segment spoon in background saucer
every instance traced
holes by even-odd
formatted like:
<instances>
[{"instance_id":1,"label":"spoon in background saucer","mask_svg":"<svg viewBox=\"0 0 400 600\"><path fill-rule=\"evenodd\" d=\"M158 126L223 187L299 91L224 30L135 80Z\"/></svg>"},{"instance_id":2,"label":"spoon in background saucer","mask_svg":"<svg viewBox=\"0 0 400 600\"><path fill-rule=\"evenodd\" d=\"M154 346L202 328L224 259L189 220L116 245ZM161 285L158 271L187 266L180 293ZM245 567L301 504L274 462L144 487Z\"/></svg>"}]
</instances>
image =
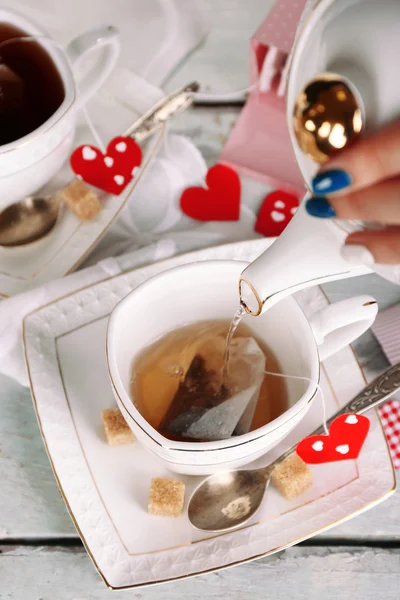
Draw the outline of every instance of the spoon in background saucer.
<instances>
[{"instance_id":1,"label":"spoon in background saucer","mask_svg":"<svg viewBox=\"0 0 400 600\"><path fill-rule=\"evenodd\" d=\"M265 467L256 469L247 469L218 473L209 477L200 484L193 493L188 503L188 515L190 523L197 529L208 532L223 532L242 526L256 514L260 507L271 480L272 473L275 467L296 450L297 443L289 449L277 459ZM400 387L400 363L390 368L368 385L356 396L327 421L327 427L339 416L343 414L361 414L388 400ZM324 429L321 425L312 435L324 433Z\"/></svg>"},{"instance_id":2,"label":"spoon in background saucer","mask_svg":"<svg viewBox=\"0 0 400 600\"><path fill-rule=\"evenodd\" d=\"M15 247L27 245L46 236L55 226L60 214L61 202L58 192L45 196L29 196L18 202L11 205L0 212L0 247ZM192 83L169 95L161 100L133 124L123 135L134 139L139 143L151 135L166 122L169 117L183 111L193 103L195 93L199 88L197 81Z\"/></svg>"}]
</instances>

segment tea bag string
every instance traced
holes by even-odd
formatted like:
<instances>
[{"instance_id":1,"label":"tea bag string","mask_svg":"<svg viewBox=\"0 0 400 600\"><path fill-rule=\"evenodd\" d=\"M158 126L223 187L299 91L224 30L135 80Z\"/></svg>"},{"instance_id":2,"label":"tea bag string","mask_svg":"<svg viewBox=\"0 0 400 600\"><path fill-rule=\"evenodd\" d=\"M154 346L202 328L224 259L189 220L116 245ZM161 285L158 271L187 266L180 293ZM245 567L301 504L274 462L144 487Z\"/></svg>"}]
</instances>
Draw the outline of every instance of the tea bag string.
<instances>
[{"instance_id":1,"label":"tea bag string","mask_svg":"<svg viewBox=\"0 0 400 600\"><path fill-rule=\"evenodd\" d=\"M36 42L39 40L45 40L62 50L64 54L72 72L74 71L73 66L62 44L48 36L44 35L38 35L36 36L21 36L13 38L0 42L0 50L6 46L16 43L25 43ZM81 108L89 129L99 148L105 153L105 145L102 140L99 132L93 122L86 107L84 106ZM4 59L0 54L0 65ZM76 84L79 92L79 86Z\"/></svg>"},{"instance_id":2,"label":"tea bag string","mask_svg":"<svg viewBox=\"0 0 400 600\"><path fill-rule=\"evenodd\" d=\"M329 431L327 425L326 405L324 393L320 384L316 381L310 378L302 376L297 376L274 372L264 371L264 374L277 377L286 379L299 380L305 381L312 384L316 386L316 389L320 392L322 403L323 425L324 431L326 435L329 435Z\"/></svg>"}]
</instances>

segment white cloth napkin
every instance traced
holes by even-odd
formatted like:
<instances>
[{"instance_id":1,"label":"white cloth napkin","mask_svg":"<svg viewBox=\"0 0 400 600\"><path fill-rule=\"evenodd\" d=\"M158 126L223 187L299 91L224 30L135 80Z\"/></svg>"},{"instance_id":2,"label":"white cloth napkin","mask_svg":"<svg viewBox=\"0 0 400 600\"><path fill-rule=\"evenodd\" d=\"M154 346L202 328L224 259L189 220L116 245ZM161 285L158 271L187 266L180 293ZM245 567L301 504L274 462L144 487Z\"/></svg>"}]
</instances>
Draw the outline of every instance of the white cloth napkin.
<instances>
[{"instance_id":1,"label":"white cloth napkin","mask_svg":"<svg viewBox=\"0 0 400 600\"><path fill-rule=\"evenodd\" d=\"M176 244L171 240L162 240L157 243L125 255L119 258L107 258L96 265L77 272L67 277L50 282L37 288L0 302L0 371L14 379L25 386L29 385L24 358L21 337L21 327L22 321L25 316L39 307L67 294L108 277L116 275L123 270L141 266L173 255L176 250Z\"/></svg>"}]
</instances>

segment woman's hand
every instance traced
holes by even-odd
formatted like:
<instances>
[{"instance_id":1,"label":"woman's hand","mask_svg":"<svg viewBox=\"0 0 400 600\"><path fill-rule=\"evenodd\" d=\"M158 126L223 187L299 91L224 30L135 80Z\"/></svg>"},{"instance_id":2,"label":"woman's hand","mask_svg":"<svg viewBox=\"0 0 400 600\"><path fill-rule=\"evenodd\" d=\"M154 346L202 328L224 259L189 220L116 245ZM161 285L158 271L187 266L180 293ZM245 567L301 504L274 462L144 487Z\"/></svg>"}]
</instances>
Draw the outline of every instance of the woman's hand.
<instances>
[{"instance_id":1,"label":"woman's hand","mask_svg":"<svg viewBox=\"0 0 400 600\"><path fill-rule=\"evenodd\" d=\"M375 134L358 142L325 165L312 181L312 188L315 196L306 203L307 212L316 217L361 220L377 224L379 229L350 233L343 249L343 255L351 260L371 265L375 263L388 264L400 264L400 121L384 128Z\"/></svg>"}]
</instances>

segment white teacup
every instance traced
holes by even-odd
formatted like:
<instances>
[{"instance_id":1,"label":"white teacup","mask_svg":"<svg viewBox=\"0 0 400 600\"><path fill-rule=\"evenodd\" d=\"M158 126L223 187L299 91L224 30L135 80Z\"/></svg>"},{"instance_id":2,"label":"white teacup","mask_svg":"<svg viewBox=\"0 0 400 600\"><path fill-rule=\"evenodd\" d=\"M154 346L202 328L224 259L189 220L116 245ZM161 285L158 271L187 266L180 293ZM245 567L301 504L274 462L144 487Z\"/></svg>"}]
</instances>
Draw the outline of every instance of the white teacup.
<instances>
[{"instance_id":1,"label":"white teacup","mask_svg":"<svg viewBox=\"0 0 400 600\"><path fill-rule=\"evenodd\" d=\"M135 402L130 393L130 384L132 365L144 349L168 332L194 322L213 319L231 319L238 307L238 282L245 263L237 261L207 261L174 268L152 278L138 287L116 306L110 318L107 335L107 361L114 394L121 411L138 440L152 455L172 471L193 475L205 475L219 470L235 468L255 460L271 449L291 431L306 414L317 391L316 384L319 380L320 360L326 358L354 340L371 326L377 313L377 305L372 297L362 296L336 303L317 313L309 321L295 300L289 296L258 317L245 316L244 321L271 349L279 361L282 373L310 378L310 382L287 379L289 407L283 414L265 426L244 435L220 441L199 443L169 441L148 424L135 407Z\"/></svg>"},{"instance_id":2,"label":"white teacup","mask_svg":"<svg viewBox=\"0 0 400 600\"><path fill-rule=\"evenodd\" d=\"M51 117L39 127L27 135L13 142L0 146L0 210L38 190L55 175L69 155L73 142L76 123L77 109L82 107L101 86L116 64L120 48L118 32L114 27L107 27L84 33L70 42L64 51L58 46L54 44L47 34L31 21L18 13L1 7L0 12L0 23L8 23L33 36L45 36L37 40L51 57L63 81L65 92L65 96L61 105ZM95 49L103 49L95 62L85 74L84 80L79 83L79 92L76 87L75 76L83 60Z\"/></svg>"}]
</instances>

